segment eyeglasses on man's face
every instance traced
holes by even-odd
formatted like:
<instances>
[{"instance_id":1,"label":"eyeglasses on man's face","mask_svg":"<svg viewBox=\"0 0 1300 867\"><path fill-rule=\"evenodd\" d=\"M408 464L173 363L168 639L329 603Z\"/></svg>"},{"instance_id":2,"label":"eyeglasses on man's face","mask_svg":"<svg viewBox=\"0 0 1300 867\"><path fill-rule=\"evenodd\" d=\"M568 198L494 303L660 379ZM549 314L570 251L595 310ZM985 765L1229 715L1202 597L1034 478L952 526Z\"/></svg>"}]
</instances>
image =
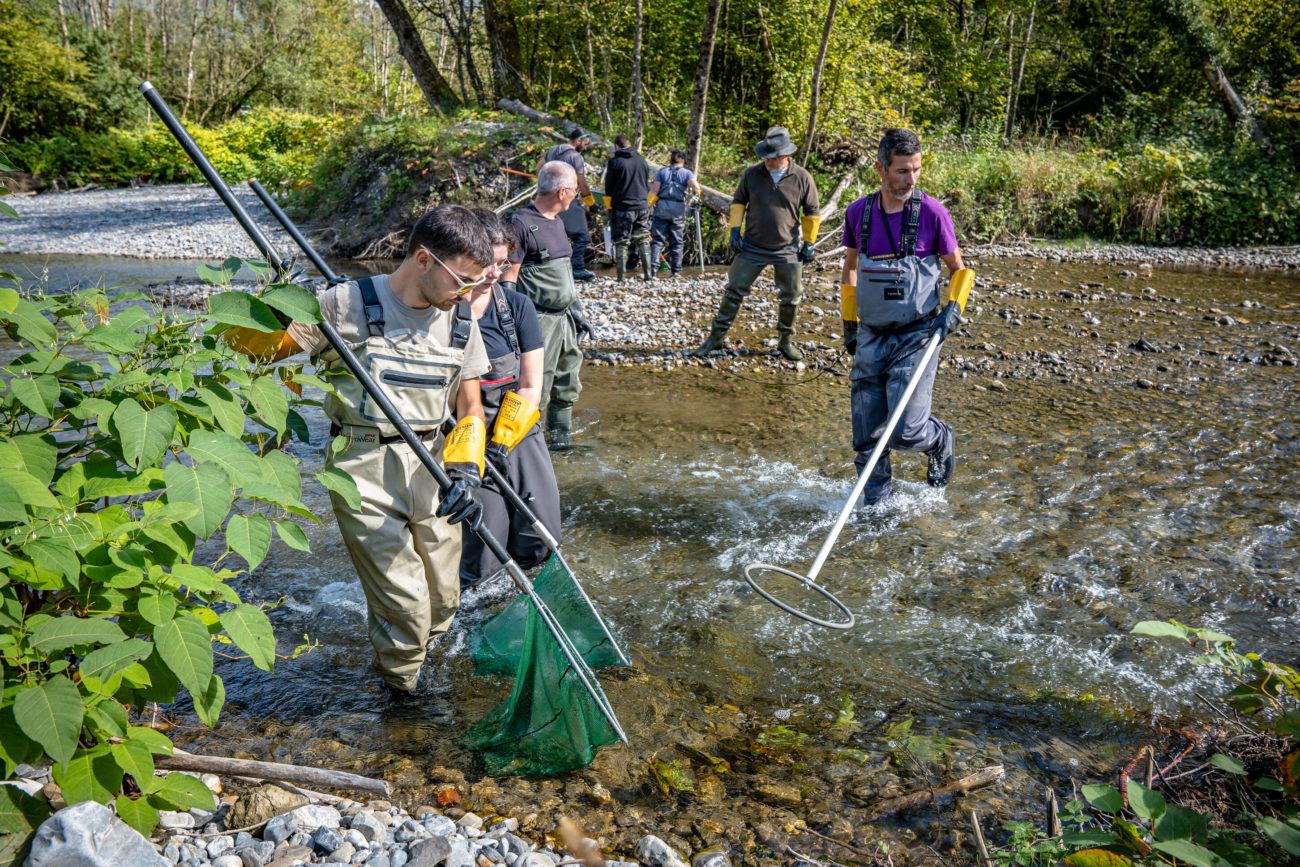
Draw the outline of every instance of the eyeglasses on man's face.
<instances>
[{"instance_id":1,"label":"eyeglasses on man's face","mask_svg":"<svg viewBox=\"0 0 1300 867\"><path fill-rule=\"evenodd\" d=\"M424 244L420 248L430 255L457 284L457 294L462 295L467 293L487 282L488 278L487 273L477 278L470 278L456 273Z\"/></svg>"}]
</instances>

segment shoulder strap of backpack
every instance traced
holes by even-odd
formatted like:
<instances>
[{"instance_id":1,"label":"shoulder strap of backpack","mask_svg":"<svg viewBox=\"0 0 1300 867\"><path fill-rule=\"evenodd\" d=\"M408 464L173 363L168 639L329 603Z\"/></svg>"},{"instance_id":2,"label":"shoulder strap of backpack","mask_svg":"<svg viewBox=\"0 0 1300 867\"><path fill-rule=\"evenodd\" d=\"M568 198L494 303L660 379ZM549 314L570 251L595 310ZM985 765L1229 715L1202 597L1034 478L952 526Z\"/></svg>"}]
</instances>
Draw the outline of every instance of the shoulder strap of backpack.
<instances>
[{"instance_id":1,"label":"shoulder strap of backpack","mask_svg":"<svg viewBox=\"0 0 1300 867\"><path fill-rule=\"evenodd\" d=\"M536 244L537 244L539 256L543 262L550 260L548 248L543 243L538 232L538 225L534 223L529 223L528 228L532 233Z\"/></svg>"},{"instance_id":2,"label":"shoulder strap of backpack","mask_svg":"<svg viewBox=\"0 0 1300 867\"><path fill-rule=\"evenodd\" d=\"M521 355L520 346L515 319L504 291L499 284L494 284L492 288L493 297L496 307L498 319L505 334L512 351L517 358Z\"/></svg>"},{"instance_id":3,"label":"shoulder strap of backpack","mask_svg":"<svg viewBox=\"0 0 1300 867\"><path fill-rule=\"evenodd\" d=\"M361 293L368 330L370 336L383 336L385 332L385 322L382 305L379 300L373 278L365 277L358 280L357 284Z\"/></svg>"},{"instance_id":4,"label":"shoulder strap of backpack","mask_svg":"<svg viewBox=\"0 0 1300 867\"><path fill-rule=\"evenodd\" d=\"M468 342L474 320L469 300L461 300L457 305L450 338L451 348L464 350Z\"/></svg>"},{"instance_id":5,"label":"shoulder strap of backpack","mask_svg":"<svg viewBox=\"0 0 1300 867\"><path fill-rule=\"evenodd\" d=\"M859 255L865 255L868 247L868 242L873 211L875 206L879 191L868 194L866 198L866 203L859 232Z\"/></svg>"}]
</instances>

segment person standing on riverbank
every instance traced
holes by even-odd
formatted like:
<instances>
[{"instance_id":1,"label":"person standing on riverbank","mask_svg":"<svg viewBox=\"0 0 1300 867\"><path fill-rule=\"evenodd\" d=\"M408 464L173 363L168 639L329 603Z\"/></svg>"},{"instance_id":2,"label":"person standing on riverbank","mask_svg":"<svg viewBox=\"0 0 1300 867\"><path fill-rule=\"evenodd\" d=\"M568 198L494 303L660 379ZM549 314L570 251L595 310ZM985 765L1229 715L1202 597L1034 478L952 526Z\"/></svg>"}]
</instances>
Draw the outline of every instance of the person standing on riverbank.
<instances>
[{"instance_id":1,"label":"person standing on riverbank","mask_svg":"<svg viewBox=\"0 0 1300 867\"><path fill-rule=\"evenodd\" d=\"M464 294L482 284L494 251L479 219L466 207L444 204L423 215L409 235L405 258L394 273L331 286L318 296L322 315L333 324L376 380L383 383L396 408L435 455L440 453L453 486L443 495L431 475L351 375L333 379L337 392L326 396L324 411L331 421L331 437L342 437L346 445L330 462L356 481L361 504L355 509L339 494L330 492L334 515L366 596L368 632L374 651L374 665L395 700L407 699L415 692L429 643L448 629L459 606L460 521L475 525L482 510L473 495L480 485L487 439L479 380L490 368L485 345ZM295 323L269 334L242 327L226 333L234 348L259 358L279 359L301 352L320 354L326 366L342 367L318 326ZM444 440L444 425L453 415L460 420Z\"/></svg>"},{"instance_id":2,"label":"person standing on riverbank","mask_svg":"<svg viewBox=\"0 0 1300 867\"><path fill-rule=\"evenodd\" d=\"M532 422L542 391L545 349L540 322L533 303L519 292L504 288L496 279L512 267L508 256L516 245L514 235L493 211L476 207L473 211L482 223L492 245L494 261L483 284L473 290L469 302L484 342L492 369L480 380L483 407L491 436L487 456L556 540L561 537L560 502L556 479L541 428ZM488 477L478 492L486 528L502 543L521 568L528 569L545 562L549 549L528 520L511 508L494 480ZM462 588L494 574L502 565L471 528L464 526L460 573Z\"/></svg>"},{"instance_id":3,"label":"person standing on riverbank","mask_svg":"<svg viewBox=\"0 0 1300 867\"><path fill-rule=\"evenodd\" d=\"M729 270L724 295L706 341L691 354L701 357L725 347L725 337L758 275L770 264L779 294L778 330L779 336L778 351L790 360L802 360L802 353L794 341L794 329L801 292L802 266L814 260L813 246L820 224L818 189L811 175L788 158L797 150L784 127L772 127L754 149L763 162L747 168L739 183L730 210L730 243L736 255Z\"/></svg>"},{"instance_id":4,"label":"person standing on riverbank","mask_svg":"<svg viewBox=\"0 0 1300 867\"><path fill-rule=\"evenodd\" d=\"M594 333L583 317L570 263L570 246L561 216L579 194L576 172L567 162L551 161L542 166L538 174L538 194L533 203L518 210L509 219L517 244L509 256L513 264L500 283L504 289L517 289L532 301L538 314L545 347L542 387L538 405L546 424L548 442L552 449L568 449L572 428L572 409L581 392L579 373L583 357L578 339Z\"/></svg>"},{"instance_id":5,"label":"person standing on riverbank","mask_svg":"<svg viewBox=\"0 0 1300 867\"><path fill-rule=\"evenodd\" d=\"M681 272L688 195L699 196L700 187L693 172L685 167L685 152L674 148L670 155L670 164L658 171L650 188L650 196L655 197L651 231L652 244L650 251L651 262L658 263L661 252L666 248L671 274L674 278Z\"/></svg>"},{"instance_id":6,"label":"person standing on riverbank","mask_svg":"<svg viewBox=\"0 0 1300 867\"><path fill-rule=\"evenodd\" d=\"M607 163L604 176L605 195L609 201L611 236L614 245L617 280L622 281L625 276L629 244L636 243L641 261L643 279L650 280L653 276L650 242L650 191L649 178L651 167L641 154L632 149L630 138L620 133L614 139L615 152Z\"/></svg>"},{"instance_id":7,"label":"person standing on riverbank","mask_svg":"<svg viewBox=\"0 0 1300 867\"><path fill-rule=\"evenodd\" d=\"M961 322L956 305L940 307L941 261L953 274L964 268L950 213L939 202L917 189L922 162L920 140L908 130L888 129L879 144L875 168L881 180L880 189L853 203L846 211L842 242L847 251L842 271L841 300L845 346L853 359L851 378L851 415L855 464L861 473L878 441L876 432L886 421L914 373L925 346L936 330L946 336ZM933 487L947 486L955 467L953 427L930 414L932 390L939 357L933 354L890 441L889 448L925 453L929 458L927 481ZM890 454L885 450L865 486L862 505L882 503L892 492Z\"/></svg>"},{"instance_id":8,"label":"person standing on riverbank","mask_svg":"<svg viewBox=\"0 0 1300 867\"><path fill-rule=\"evenodd\" d=\"M564 162L573 169L577 177L577 195L563 213L562 217L571 250L570 254L573 278L579 281L593 280L596 275L585 268L585 253L589 240L589 230L586 209L594 209L596 203L586 178L586 165L582 154L590 145L590 134L575 126L569 133L568 142L555 145L545 152L542 163L554 161Z\"/></svg>"}]
</instances>

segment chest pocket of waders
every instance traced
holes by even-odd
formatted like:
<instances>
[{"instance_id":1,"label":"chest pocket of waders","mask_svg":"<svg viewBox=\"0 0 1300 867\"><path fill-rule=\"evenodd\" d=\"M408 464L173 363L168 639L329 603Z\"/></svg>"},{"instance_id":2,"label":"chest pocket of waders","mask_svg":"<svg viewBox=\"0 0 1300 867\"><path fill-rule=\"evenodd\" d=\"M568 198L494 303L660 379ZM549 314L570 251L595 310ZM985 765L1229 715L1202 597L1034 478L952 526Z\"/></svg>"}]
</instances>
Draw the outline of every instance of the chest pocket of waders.
<instances>
[{"instance_id":1,"label":"chest pocket of waders","mask_svg":"<svg viewBox=\"0 0 1300 867\"><path fill-rule=\"evenodd\" d=\"M860 232L857 295L859 319L862 324L878 330L891 330L905 327L929 315L939 304L940 260L932 254L922 259L915 254L921 207L921 194L917 190L908 202L904 215L900 244L895 246L893 237L889 237L891 255L883 260L873 260L867 255L872 213L878 201L878 194L869 195ZM882 208L881 217L888 234L888 224Z\"/></svg>"},{"instance_id":2,"label":"chest pocket of waders","mask_svg":"<svg viewBox=\"0 0 1300 867\"><path fill-rule=\"evenodd\" d=\"M453 409L452 400L458 390L472 315L466 301L458 305L450 347L438 345L422 332L404 331L385 334L381 307L372 285L362 285L362 296L370 337L352 348L360 363L381 386L400 414L417 433L437 430L450 416ZM327 396L325 412L336 423L377 428L381 437L395 436L397 431L356 377L348 375L335 379L338 396ZM370 283L368 278L358 284Z\"/></svg>"},{"instance_id":3,"label":"chest pocket of waders","mask_svg":"<svg viewBox=\"0 0 1300 867\"><path fill-rule=\"evenodd\" d=\"M542 263L522 266L518 288L533 301L536 306L544 311L558 311L566 309L577 299L577 290L573 280L571 263L568 258L549 259L549 250L541 241L536 223L527 227L532 232Z\"/></svg>"}]
</instances>

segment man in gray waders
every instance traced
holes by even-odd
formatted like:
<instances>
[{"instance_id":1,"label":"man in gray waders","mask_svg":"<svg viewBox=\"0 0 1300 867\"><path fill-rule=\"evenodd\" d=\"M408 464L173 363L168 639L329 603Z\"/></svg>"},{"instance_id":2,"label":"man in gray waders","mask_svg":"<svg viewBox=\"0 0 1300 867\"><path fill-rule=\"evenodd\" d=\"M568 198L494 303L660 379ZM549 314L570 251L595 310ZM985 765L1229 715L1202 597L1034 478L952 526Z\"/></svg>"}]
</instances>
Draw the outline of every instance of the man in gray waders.
<instances>
[{"instance_id":1,"label":"man in gray waders","mask_svg":"<svg viewBox=\"0 0 1300 867\"><path fill-rule=\"evenodd\" d=\"M945 336L961 323L958 309L940 305L941 262L954 273L963 267L951 216L939 202L917 189L922 160L921 143L911 131L890 128L881 140L875 165L882 187L847 208L842 242L847 251L842 273L841 303L846 349L853 357L851 392L853 446L859 473L877 444L878 434L913 374L922 350L937 329ZM931 400L938 355L933 354L890 441L889 447L929 455L927 483L938 488L949 484L955 466L953 427L930 415ZM863 506L881 502L892 493L890 455L885 450L864 489Z\"/></svg>"},{"instance_id":2,"label":"man in gray waders","mask_svg":"<svg viewBox=\"0 0 1300 867\"><path fill-rule=\"evenodd\" d=\"M570 253L573 278L579 281L593 280L596 275L585 268L585 253L589 240L589 232L586 208L594 209L596 203L585 175L586 167L582 154L589 146L589 134L575 126L569 134L568 142L555 145L545 152L542 162L560 161L570 166L576 173L578 194L563 213L562 218L571 249Z\"/></svg>"},{"instance_id":3,"label":"man in gray waders","mask_svg":"<svg viewBox=\"0 0 1300 867\"><path fill-rule=\"evenodd\" d=\"M606 197L610 210L611 239L614 245L617 279L622 281L625 275L629 244L636 244L641 261L643 279L650 280L653 276L650 242L651 227L649 197L649 178L651 167L644 157L631 148L631 140L621 133L614 138L615 153L606 164L604 180Z\"/></svg>"},{"instance_id":4,"label":"man in gray waders","mask_svg":"<svg viewBox=\"0 0 1300 867\"><path fill-rule=\"evenodd\" d=\"M784 127L772 127L754 149L763 162L749 167L740 180L730 210L730 243L736 254L728 273L727 284L709 336L692 354L699 357L726 348L725 337L755 280L767 265L773 265L773 276L779 293L778 352L796 362L803 357L793 338L801 291L802 267L816 258L813 247L820 223L818 189L810 174L788 158L797 150Z\"/></svg>"},{"instance_id":5,"label":"man in gray waders","mask_svg":"<svg viewBox=\"0 0 1300 867\"><path fill-rule=\"evenodd\" d=\"M670 153L670 164L658 171L650 188L650 199L654 206L651 229L652 242L650 252L650 261L658 263L661 252L666 249L672 277L679 276L682 266L683 248L688 196L693 195L698 196L700 188L693 172L685 167L685 152L675 149Z\"/></svg>"},{"instance_id":6,"label":"man in gray waders","mask_svg":"<svg viewBox=\"0 0 1300 867\"><path fill-rule=\"evenodd\" d=\"M374 665L395 700L409 697L416 687L429 643L448 629L459 606L460 521L476 524L481 508L473 496L481 482L486 441L479 377L489 372L489 359L465 294L481 283L494 255L480 220L468 208L444 204L421 217L409 236L406 257L394 273L332 286L318 295L322 315L334 325L362 363L385 389L398 411L436 456L441 450L444 466L455 484L446 495L352 375L334 378L337 394L327 395L324 410L332 423L332 436L346 438L344 449L332 457L332 463L354 479L362 499L355 510L337 493L330 496L336 519L367 599L369 637L374 649ZM293 322L284 330L268 333L242 328L226 333L228 343L254 357L276 360L301 352L320 355L325 366L342 367L319 327ZM443 426L454 415L460 420L444 441Z\"/></svg>"},{"instance_id":7,"label":"man in gray waders","mask_svg":"<svg viewBox=\"0 0 1300 867\"><path fill-rule=\"evenodd\" d=\"M552 161L543 165L538 174L538 194L533 203L516 211L509 220L517 242L509 257L514 264L501 280L502 288L518 290L533 302L539 317L544 343L544 372L538 409L545 421L549 446L556 450L569 448L572 426L572 409L582 391L579 375L583 354L578 342L582 335L592 335L592 330L583 317L571 268L569 242L560 216L578 195L576 172L567 163Z\"/></svg>"}]
</instances>

